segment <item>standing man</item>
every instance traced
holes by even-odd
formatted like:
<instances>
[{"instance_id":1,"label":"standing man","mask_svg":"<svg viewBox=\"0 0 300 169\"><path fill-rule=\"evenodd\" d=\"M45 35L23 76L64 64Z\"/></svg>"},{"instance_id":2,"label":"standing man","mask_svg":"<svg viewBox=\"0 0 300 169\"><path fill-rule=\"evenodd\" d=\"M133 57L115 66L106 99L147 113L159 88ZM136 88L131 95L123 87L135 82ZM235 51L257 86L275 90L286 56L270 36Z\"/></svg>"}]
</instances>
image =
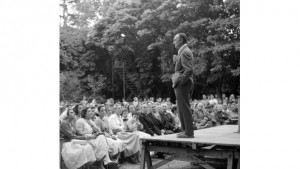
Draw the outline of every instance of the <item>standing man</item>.
<instances>
[{"instance_id":1,"label":"standing man","mask_svg":"<svg viewBox=\"0 0 300 169\"><path fill-rule=\"evenodd\" d=\"M190 102L191 95L193 91L194 84L192 76L193 75L194 59L192 52L187 45L187 36L183 33L179 33L174 36L173 43L178 52L178 56L173 56L173 60L175 64L175 72L172 77L173 87L175 91L176 98L178 111L182 129L183 132L177 135L178 138L194 138L193 121L191 109Z\"/></svg>"}]
</instances>

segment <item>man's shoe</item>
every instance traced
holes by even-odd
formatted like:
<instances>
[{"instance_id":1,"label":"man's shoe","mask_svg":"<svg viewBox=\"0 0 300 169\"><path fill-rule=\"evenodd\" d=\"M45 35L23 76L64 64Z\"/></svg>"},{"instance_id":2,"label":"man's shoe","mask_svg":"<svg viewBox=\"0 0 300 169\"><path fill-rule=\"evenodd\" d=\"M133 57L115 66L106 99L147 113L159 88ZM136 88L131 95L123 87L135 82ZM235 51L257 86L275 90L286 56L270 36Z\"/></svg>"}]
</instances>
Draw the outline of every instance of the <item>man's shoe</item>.
<instances>
[{"instance_id":1,"label":"man's shoe","mask_svg":"<svg viewBox=\"0 0 300 169\"><path fill-rule=\"evenodd\" d=\"M190 136L186 135L187 134L183 134L181 135L177 135L177 138L194 138L194 135Z\"/></svg>"}]
</instances>

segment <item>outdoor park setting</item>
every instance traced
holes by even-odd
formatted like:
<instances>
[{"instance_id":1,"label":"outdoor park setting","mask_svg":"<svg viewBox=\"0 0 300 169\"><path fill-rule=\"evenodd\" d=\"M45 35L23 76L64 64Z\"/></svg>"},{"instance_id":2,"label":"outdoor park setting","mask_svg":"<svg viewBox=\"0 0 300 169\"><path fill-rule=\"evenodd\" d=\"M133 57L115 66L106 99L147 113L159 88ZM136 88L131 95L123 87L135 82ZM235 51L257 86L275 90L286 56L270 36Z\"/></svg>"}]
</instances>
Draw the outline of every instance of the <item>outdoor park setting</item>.
<instances>
[{"instance_id":1,"label":"outdoor park setting","mask_svg":"<svg viewBox=\"0 0 300 169\"><path fill-rule=\"evenodd\" d=\"M101 168L140 169L149 168L172 169L204 168L208 169L219 168L235 169L240 167L240 66L240 0L60 0L60 35L59 52L60 62L60 104L59 113L60 136L60 167L69 169ZM189 135L188 124L192 127L193 133ZM185 87L192 84L186 91ZM181 55L183 49L185 53ZM179 77L175 77L177 72ZM191 111L186 114L186 110Z\"/></svg>"}]
</instances>

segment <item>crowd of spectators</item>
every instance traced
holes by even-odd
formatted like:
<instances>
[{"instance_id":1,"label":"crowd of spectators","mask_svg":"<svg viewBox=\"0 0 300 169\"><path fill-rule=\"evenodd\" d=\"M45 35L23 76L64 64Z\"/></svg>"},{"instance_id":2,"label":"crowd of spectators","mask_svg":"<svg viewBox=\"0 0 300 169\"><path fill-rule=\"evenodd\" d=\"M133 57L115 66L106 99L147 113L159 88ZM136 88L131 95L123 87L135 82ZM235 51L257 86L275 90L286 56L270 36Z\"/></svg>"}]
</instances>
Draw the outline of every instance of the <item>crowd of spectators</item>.
<instances>
[{"instance_id":1,"label":"crowd of spectators","mask_svg":"<svg viewBox=\"0 0 300 169\"><path fill-rule=\"evenodd\" d=\"M169 98L164 99L160 98L138 99L136 96L132 102L122 101L115 101L111 98L104 103L98 103L94 98L90 103L85 96L80 103L75 103L61 102L60 109L60 141L62 168L74 169L91 165L95 165L101 168L108 166L111 168L117 168L125 161L133 163L139 163L141 144L141 138L177 133L181 132L180 122L176 105L171 103ZM193 125L195 130L226 124L237 124L238 120L238 103L239 97L235 97L232 93L228 98L224 93L221 97L211 94L209 96L203 95L201 100L191 100L191 106L193 117ZM157 156L163 156L164 154L155 152ZM155 153L151 152L152 156Z\"/></svg>"}]
</instances>

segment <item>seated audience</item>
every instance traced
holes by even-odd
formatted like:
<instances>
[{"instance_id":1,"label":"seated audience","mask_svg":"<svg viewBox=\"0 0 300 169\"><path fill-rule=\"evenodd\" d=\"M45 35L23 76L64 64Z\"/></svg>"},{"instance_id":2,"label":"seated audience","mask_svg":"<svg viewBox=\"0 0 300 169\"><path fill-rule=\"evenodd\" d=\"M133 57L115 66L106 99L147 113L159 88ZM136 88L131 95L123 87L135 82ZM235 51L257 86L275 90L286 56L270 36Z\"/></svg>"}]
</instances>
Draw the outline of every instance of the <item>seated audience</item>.
<instances>
[{"instance_id":1,"label":"seated audience","mask_svg":"<svg viewBox=\"0 0 300 169\"><path fill-rule=\"evenodd\" d=\"M85 95L80 103L65 102L61 102L60 109L60 151L63 162L61 164L70 169L75 169L93 164L102 169L104 165L117 168L120 167L116 162L121 162L127 159L133 164L139 163L139 155L142 145L141 138L144 138L166 134L173 134L181 131L181 125L176 105L172 105L169 98L156 98L150 97L149 101L147 97L139 99L134 97L133 102L129 102L124 99L120 102L119 100L108 99L105 104L97 104L95 99L89 104ZM238 124L238 105L239 97L235 98L234 94L230 94L229 100L223 92L221 99L217 94L210 94L208 99L204 93L202 96L202 100L190 99L193 118L194 129L196 130L226 124ZM155 156L164 158L166 154L157 151Z\"/></svg>"}]
</instances>

